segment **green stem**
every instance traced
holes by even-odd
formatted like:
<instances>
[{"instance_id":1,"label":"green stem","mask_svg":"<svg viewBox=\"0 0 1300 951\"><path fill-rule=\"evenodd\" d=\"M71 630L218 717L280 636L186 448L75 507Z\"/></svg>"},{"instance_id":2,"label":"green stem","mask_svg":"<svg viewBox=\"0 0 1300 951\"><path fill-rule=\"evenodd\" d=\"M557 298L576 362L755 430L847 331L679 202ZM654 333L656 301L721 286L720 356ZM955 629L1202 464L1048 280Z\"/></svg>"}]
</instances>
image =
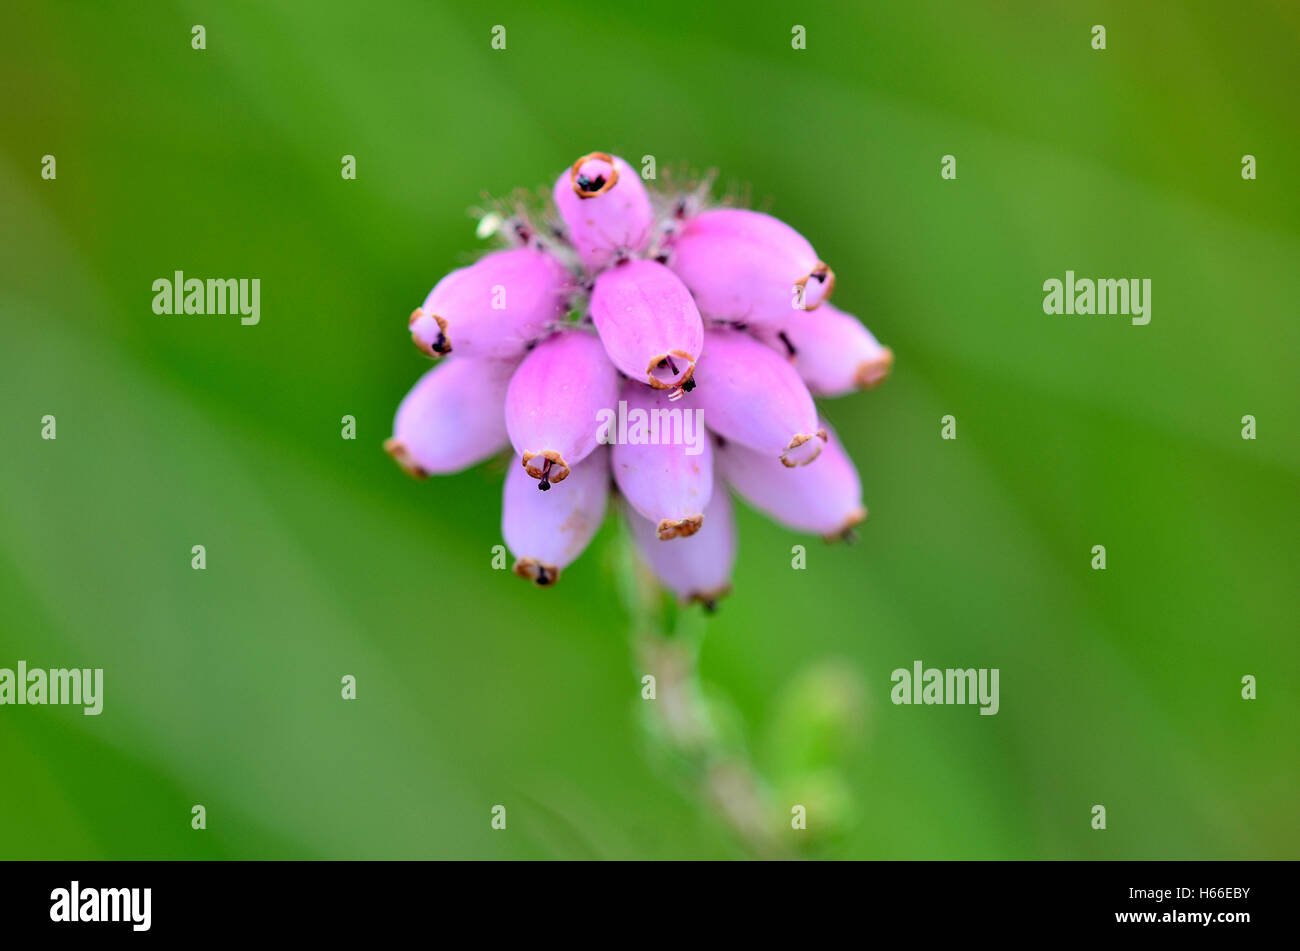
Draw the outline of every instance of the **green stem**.
<instances>
[{"instance_id":1,"label":"green stem","mask_svg":"<svg viewBox=\"0 0 1300 951\"><path fill-rule=\"evenodd\" d=\"M638 555L629 533L621 523L617 573L621 595L629 616L633 654L641 675L650 674L655 677L655 698L648 701L657 736L668 746L676 759L684 763L696 796L725 822L744 847L757 858L781 857L783 851L774 835L773 814L762 778L746 753L736 744L726 744L711 712L699 675L698 658L706 627L701 608L678 606L672 596L663 590Z\"/></svg>"}]
</instances>

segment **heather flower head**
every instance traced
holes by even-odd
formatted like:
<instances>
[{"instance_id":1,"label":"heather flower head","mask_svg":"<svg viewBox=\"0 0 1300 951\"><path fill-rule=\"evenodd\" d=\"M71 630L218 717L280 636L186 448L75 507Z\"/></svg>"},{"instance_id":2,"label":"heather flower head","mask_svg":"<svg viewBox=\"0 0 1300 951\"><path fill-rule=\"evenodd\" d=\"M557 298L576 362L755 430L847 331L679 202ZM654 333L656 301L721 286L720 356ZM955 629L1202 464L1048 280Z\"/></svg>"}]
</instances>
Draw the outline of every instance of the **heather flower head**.
<instances>
[{"instance_id":1,"label":"heather flower head","mask_svg":"<svg viewBox=\"0 0 1300 951\"><path fill-rule=\"evenodd\" d=\"M682 189L648 189L634 168L618 156L597 152L581 156L558 176L547 202L519 196L482 214L478 234L498 236L506 246L442 277L408 320L417 348L438 361L401 402L386 449L413 477L456 472L508 449L512 457L503 488L502 531L519 576L549 587L584 550L602 523L613 494L649 569L679 598L713 604L728 591L737 548L730 492L789 528L832 538L846 537L866 515L858 472L813 401L877 385L891 370L893 355L854 317L829 304L836 276L804 236L770 215L711 203L707 181Z\"/></svg>"}]
</instances>

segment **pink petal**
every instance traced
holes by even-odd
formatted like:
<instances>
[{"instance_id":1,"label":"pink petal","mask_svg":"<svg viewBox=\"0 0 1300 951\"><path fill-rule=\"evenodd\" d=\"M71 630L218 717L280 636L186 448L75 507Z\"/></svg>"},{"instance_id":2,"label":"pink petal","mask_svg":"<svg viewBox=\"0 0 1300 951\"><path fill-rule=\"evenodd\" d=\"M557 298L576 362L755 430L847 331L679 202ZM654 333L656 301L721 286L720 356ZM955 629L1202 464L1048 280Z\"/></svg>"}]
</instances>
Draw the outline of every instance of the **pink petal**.
<instances>
[{"instance_id":1,"label":"pink petal","mask_svg":"<svg viewBox=\"0 0 1300 951\"><path fill-rule=\"evenodd\" d=\"M654 216L649 196L638 174L621 158L597 152L579 158L572 167L560 175L553 190L554 201L566 225L569 238L588 270L595 273L614 263L620 258L643 250L649 242Z\"/></svg>"},{"instance_id":2,"label":"pink petal","mask_svg":"<svg viewBox=\"0 0 1300 951\"><path fill-rule=\"evenodd\" d=\"M819 258L809 242L786 224L771 216L743 209L718 209L702 213L686 221L672 243L668 264L691 291L703 316L715 320L759 325L785 322L794 311L812 310L831 294L835 275Z\"/></svg>"},{"instance_id":3,"label":"pink petal","mask_svg":"<svg viewBox=\"0 0 1300 951\"><path fill-rule=\"evenodd\" d=\"M705 352L694 375L698 385L689 400L704 410L705 423L712 431L789 466L804 465L816 459L827 436L819 424L811 395L793 367L775 351L739 330L716 329L705 334Z\"/></svg>"},{"instance_id":4,"label":"pink petal","mask_svg":"<svg viewBox=\"0 0 1300 951\"><path fill-rule=\"evenodd\" d=\"M564 492L537 492L537 484L519 464L510 466L505 479L502 515L502 532L507 546L516 557L514 572L542 586L552 585L563 570L581 554L597 531L604 517L609 491L608 449L599 447L580 463L571 468Z\"/></svg>"},{"instance_id":5,"label":"pink petal","mask_svg":"<svg viewBox=\"0 0 1300 951\"><path fill-rule=\"evenodd\" d=\"M614 406L618 392L618 376L596 334L574 328L555 335L538 344L523 360L510 383L505 406L505 418L510 438L528 474L544 489L567 478L571 466L588 456L597 447L597 430L600 413Z\"/></svg>"},{"instance_id":6,"label":"pink petal","mask_svg":"<svg viewBox=\"0 0 1300 951\"><path fill-rule=\"evenodd\" d=\"M627 418L626 434L620 424L618 436L611 451L611 465L617 486L634 508L656 526L659 539L688 538L699 530L713 489L712 448L698 408L671 400L667 392L628 380L623 388L618 416Z\"/></svg>"},{"instance_id":7,"label":"pink petal","mask_svg":"<svg viewBox=\"0 0 1300 951\"><path fill-rule=\"evenodd\" d=\"M719 484L713 489L701 529L688 538L666 542L657 537L655 525L630 508L625 513L638 547L659 580L683 601L699 600L711 609L719 599L730 591L730 581L737 547L733 508L729 495L724 485Z\"/></svg>"},{"instance_id":8,"label":"pink petal","mask_svg":"<svg viewBox=\"0 0 1300 951\"><path fill-rule=\"evenodd\" d=\"M822 422L830 436L817 465L789 469L769 456L733 443L727 443L717 448L717 464L723 476L749 503L775 520L798 531L820 534L829 538L843 536L868 515L862 503L861 485L856 469L833 432Z\"/></svg>"},{"instance_id":9,"label":"pink petal","mask_svg":"<svg viewBox=\"0 0 1300 951\"><path fill-rule=\"evenodd\" d=\"M877 385L889 374L893 363L893 351L881 344L857 318L826 303L815 311L797 314L778 328L763 328L756 334L781 354L789 356L795 368L814 396L833 397Z\"/></svg>"},{"instance_id":10,"label":"pink petal","mask_svg":"<svg viewBox=\"0 0 1300 951\"><path fill-rule=\"evenodd\" d=\"M454 351L464 356L510 359L519 357L564 314L573 277L558 259L532 247L491 252L474 264L449 273L434 287L421 307L411 314L410 329L417 347L432 356Z\"/></svg>"},{"instance_id":11,"label":"pink petal","mask_svg":"<svg viewBox=\"0 0 1300 951\"><path fill-rule=\"evenodd\" d=\"M700 315L690 294L680 280L661 264L648 260L631 260L602 273L596 280L590 303L590 311L607 353L616 367L631 378L659 389L672 389L689 384L703 344L703 328Z\"/></svg>"},{"instance_id":12,"label":"pink petal","mask_svg":"<svg viewBox=\"0 0 1300 951\"><path fill-rule=\"evenodd\" d=\"M456 357L445 360L424 374L399 405L394 422L394 435L385 442L385 449L409 473L417 478L458 471L493 455L508 443L503 408L513 365L499 361Z\"/></svg>"}]
</instances>

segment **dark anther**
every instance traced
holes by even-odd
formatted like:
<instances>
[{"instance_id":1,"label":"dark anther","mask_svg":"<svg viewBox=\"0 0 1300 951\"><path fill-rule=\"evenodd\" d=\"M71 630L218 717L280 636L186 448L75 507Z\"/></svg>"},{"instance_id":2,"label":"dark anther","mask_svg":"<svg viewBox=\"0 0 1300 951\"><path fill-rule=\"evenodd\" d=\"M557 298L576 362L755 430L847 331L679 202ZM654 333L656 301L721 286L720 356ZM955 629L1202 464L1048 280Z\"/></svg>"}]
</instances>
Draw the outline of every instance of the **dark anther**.
<instances>
[{"instance_id":1,"label":"dark anther","mask_svg":"<svg viewBox=\"0 0 1300 951\"><path fill-rule=\"evenodd\" d=\"M551 488L551 484L548 478L550 470L553 464L553 460L547 459L543 466L542 473L538 487L540 491L547 491Z\"/></svg>"},{"instance_id":2,"label":"dark anther","mask_svg":"<svg viewBox=\"0 0 1300 951\"><path fill-rule=\"evenodd\" d=\"M551 577L545 566L539 567L536 582L540 586L545 586L551 583Z\"/></svg>"},{"instance_id":3,"label":"dark anther","mask_svg":"<svg viewBox=\"0 0 1300 951\"><path fill-rule=\"evenodd\" d=\"M656 262L666 265L669 259L667 253L662 253L655 257Z\"/></svg>"},{"instance_id":4,"label":"dark anther","mask_svg":"<svg viewBox=\"0 0 1300 951\"><path fill-rule=\"evenodd\" d=\"M603 187L605 180L602 175L597 175L594 179L590 179L586 176L580 174L577 178L577 183L581 190L589 192L599 191Z\"/></svg>"},{"instance_id":5,"label":"dark anther","mask_svg":"<svg viewBox=\"0 0 1300 951\"><path fill-rule=\"evenodd\" d=\"M447 354L451 349L444 334L440 333L431 345L431 349L438 354Z\"/></svg>"},{"instance_id":6,"label":"dark anther","mask_svg":"<svg viewBox=\"0 0 1300 951\"><path fill-rule=\"evenodd\" d=\"M715 613L717 609L717 601L713 599L705 599L702 603L706 613L711 614Z\"/></svg>"},{"instance_id":7,"label":"dark anther","mask_svg":"<svg viewBox=\"0 0 1300 951\"><path fill-rule=\"evenodd\" d=\"M689 392L693 391L696 386L696 382L693 378L689 380L682 384L682 388L685 392Z\"/></svg>"},{"instance_id":8,"label":"dark anther","mask_svg":"<svg viewBox=\"0 0 1300 951\"><path fill-rule=\"evenodd\" d=\"M665 357L665 359L660 365L661 367L666 363L671 372L675 375L678 373L677 367L676 366L671 359L671 357Z\"/></svg>"},{"instance_id":9,"label":"dark anther","mask_svg":"<svg viewBox=\"0 0 1300 951\"><path fill-rule=\"evenodd\" d=\"M675 206L674 211L675 218L684 218L687 210L687 202L683 199L679 199Z\"/></svg>"},{"instance_id":10,"label":"dark anther","mask_svg":"<svg viewBox=\"0 0 1300 951\"><path fill-rule=\"evenodd\" d=\"M779 339L783 342L788 351L788 354L791 358L795 356L797 352L795 348L789 339L785 331L781 331L778 335Z\"/></svg>"}]
</instances>

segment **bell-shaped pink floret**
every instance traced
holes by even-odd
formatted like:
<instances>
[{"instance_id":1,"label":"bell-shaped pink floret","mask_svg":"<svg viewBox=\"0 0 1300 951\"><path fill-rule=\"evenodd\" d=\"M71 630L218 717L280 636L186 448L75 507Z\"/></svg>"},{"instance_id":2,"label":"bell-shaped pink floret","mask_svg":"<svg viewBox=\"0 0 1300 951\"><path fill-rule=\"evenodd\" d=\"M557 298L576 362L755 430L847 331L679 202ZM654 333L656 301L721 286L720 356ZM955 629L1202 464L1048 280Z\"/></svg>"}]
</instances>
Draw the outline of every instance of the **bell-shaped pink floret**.
<instances>
[{"instance_id":1,"label":"bell-shaped pink floret","mask_svg":"<svg viewBox=\"0 0 1300 951\"><path fill-rule=\"evenodd\" d=\"M833 397L876 386L889 374L893 363L893 351L881 344L857 318L826 303L815 311L799 314L780 326L757 329L757 335L780 353L788 356L798 373L814 396Z\"/></svg>"},{"instance_id":2,"label":"bell-shaped pink floret","mask_svg":"<svg viewBox=\"0 0 1300 951\"><path fill-rule=\"evenodd\" d=\"M811 244L790 226L767 214L741 209L718 209L701 213L686 222L673 240L667 263L690 289L703 316L715 320L757 325L781 324L799 311L812 310L831 295L835 274L818 257Z\"/></svg>"},{"instance_id":3,"label":"bell-shaped pink floret","mask_svg":"<svg viewBox=\"0 0 1300 951\"><path fill-rule=\"evenodd\" d=\"M545 334L565 312L573 283L571 274L558 259L538 249L529 247L491 252L472 265L451 272L436 284L421 307L411 314L410 330L417 347L433 357L454 351L462 356L510 359L522 356L529 345Z\"/></svg>"},{"instance_id":4,"label":"bell-shaped pink floret","mask_svg":"<svg viewBox=\"0 0 1300 951\"><path fill-rule=\"evenodd\" d=\"M538 480L538 488L545 490L567 478L571 467L589 455L597 446L597 431L602 412L612 412L618 393L618 376L598 337L589 331L571 328L540 342L522 361L511 380L505 402L505 417L510 439L528 475Z\"/></svg>"},{"instance_id":5,"label":"bell-shaped pink floret","mask_svg":"<svg viewBox=\"0 0 1300 951\"><path fill-rule=\"evenodd\" d=\"M650 241L654 215L649 196L639 175L621 158L597 151L579 158L572 167L561 174L553 190L554 202L566 226L569 238L588 271L594 274L624 257L642 251Z\"/></svg>"},{"instance_id":6,"label":"bell-shaped pink floret","mask_svg":"<svg viewBox=\"0 0 1300 951\"><path fill-rule=\"evenodd\" d=\"M823 426L831 435L816 465L789 469L768 456L734 443L724 443L717 448L716 463L723 477L749 503L775 520L797 531L819 534L831 539L848 535L853 527L865 519L867 514L862 502L861 484L856 469L832 431Z\"/></svg>"},{"instance_id":7,"label":"bell-shaped pink floret","mask_svg":"<svg viewBox=\"0 0 1300 951\"><path fill-rule=\"evenodd\" d=\"M729 591L737 544L732 503L725 485L720 483L714 488L701 529L689 538L667 542L658 539L655 525L627 506L625 512L636 543L657 578L683 601L699 600L711 610Z\"/></svg>"},{"instance_id":8,"label":"bell-shaped pink floret","mask_svg":"<svg viewBox=\"0 0 1300 951\"><path fill-rule=\"evenodd\" d=\"M685 400L674 402L667 393L630 380L623 387L611 460L611 469L620 491L641 516L653 522L659 539L685 538L699 532L713 489L712 447L702 419L702 411Z\"/></svg>"},{"instance_id":9,"label":"bell-shaped pink floret","mask_svg":"<svg viewBox=\"0 0 1300 951\"><path fill-rule=\"evenodd\" d=\"M816 459L827 436L818 423L814 401L797 373L786 359L751 336L736 330L718 329L706 332L705 351L696 371L697 388L687 401L703 409L705 424L714 432L788 466L802 466Z\"/></svg>"},{"instance_id":10,"label":"bell-shaped pink floret","mask_svg":"<svg viewBox=\"0 0 1300 951\"><path fill-rule=\"evenodd\" d=\"M604 272L596 280L590 302L590 311L605 349L614 365L633 380L644 382L658 389L690 388L695 365L703 345L703 327L699 312L688 290L670 270L657 262L648 260L631 260Z\"/></svg>"},{"instance_id":11,"label":"bell-shaped pink floret","mask_svg":"<svg viewBox=\"0 0 1300 951\"><path fill-rule=\"evenodd\" d=\"M602 445L571 469L564 491L544 493L537 491L537 484L519 464L510 465L505 482L502 515L502 533L507 546L516 558L515 573L541 586L554 584L561 572L581 554L597 531L604 517L609 491L608 450Z\"/></svg>"},{"instance_id":12,"label":"bell-shaped pink floret","mask_svg":"<svg viewBox=\"0 0 1300 951\"><path fill-rule=\"evenodd\" d=\"M501 361L457 357L446 360L424 374L399 405L394 422L394 435L384 443L385 449L411 476L422 478L428 475L456 472L493 455L508 443L504 412L506 394L513 366Z\"/></svg>"}]
</instances>

